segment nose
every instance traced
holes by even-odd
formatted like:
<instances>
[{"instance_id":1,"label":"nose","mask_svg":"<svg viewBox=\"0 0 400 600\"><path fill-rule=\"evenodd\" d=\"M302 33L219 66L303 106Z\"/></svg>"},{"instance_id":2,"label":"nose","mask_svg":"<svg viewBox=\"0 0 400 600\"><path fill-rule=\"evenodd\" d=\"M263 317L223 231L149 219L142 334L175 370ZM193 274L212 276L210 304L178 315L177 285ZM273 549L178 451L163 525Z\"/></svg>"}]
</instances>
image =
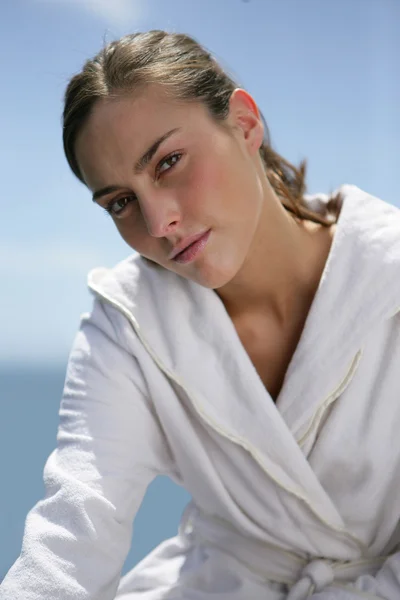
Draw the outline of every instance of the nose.
<instances>
[{"instance_id":1,"label":"nose","mask_svg":"<svg viewBox=\"0 0 400 600\"><path fill-rule=\"evenodd\" d=\"M142 197L140 201L141 212L149 234L153 237L163 237L174 232L179 226L181 221L181 213L176 199L166 190L158 190L150 195L148 193L145 198Z\"/></svg>"}]
</instances>

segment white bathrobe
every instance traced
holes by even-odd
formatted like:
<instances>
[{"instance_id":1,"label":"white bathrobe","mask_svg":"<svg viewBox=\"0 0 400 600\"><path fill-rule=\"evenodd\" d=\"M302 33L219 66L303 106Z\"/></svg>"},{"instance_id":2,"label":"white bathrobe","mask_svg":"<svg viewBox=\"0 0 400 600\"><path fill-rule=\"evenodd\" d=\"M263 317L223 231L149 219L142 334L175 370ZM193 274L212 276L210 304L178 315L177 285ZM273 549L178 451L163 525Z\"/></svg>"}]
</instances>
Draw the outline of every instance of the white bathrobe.
<instances>
[{"instance_id":1,"label":"white bathrobe","mask_svg":"<svg viewBox=\"0 0 400 600\"><path fill-rule=\"evenodd\" d=\"M277 403L273 402L252 364L217 293L182 278L134 254L112 270L98 269L90 274L89 285L95 296L92 314L84 316L71 353L61 406L57 449L49 456L44 473L46 495L27 516L22 553L0 587L0 600L172 600L317 600L400 599L400 210L350 185L340 187L344 198L332 247L300 340L291 361ZM166 474L186 488L194 500L186 509L177 537L166 540L120 581L121 569L130 546L133 520L148 486L157 474ZM307 197L311 207L322 210L328 196Z\"/></svg>"}]
</instances>

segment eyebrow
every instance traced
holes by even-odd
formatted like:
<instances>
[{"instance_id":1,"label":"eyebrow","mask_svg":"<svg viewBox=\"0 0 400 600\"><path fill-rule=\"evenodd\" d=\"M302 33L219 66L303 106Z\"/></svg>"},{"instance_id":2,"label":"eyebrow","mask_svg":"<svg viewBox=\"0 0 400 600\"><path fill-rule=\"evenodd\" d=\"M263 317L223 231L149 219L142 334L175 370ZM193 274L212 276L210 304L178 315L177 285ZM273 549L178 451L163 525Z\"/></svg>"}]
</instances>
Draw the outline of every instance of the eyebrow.
<instances>
[{"instance_id":1,"label":"eyebrow","mask_svg":"<svg viewBox=\"0 0 400 600\"><path fill-rule=\"evenodd\" d=\"M172 135L180 130L180 128L174 128L164 134L160 137L154 142L152 144L135 164L134 167L134 173L138 174L142 173L145 168L149 163L152 159L161 144ZM94 202L103 196L119 190L122 186L114 185L110 185L94 192L92 198L93 202Z\"/></svg>"}]
</instances>

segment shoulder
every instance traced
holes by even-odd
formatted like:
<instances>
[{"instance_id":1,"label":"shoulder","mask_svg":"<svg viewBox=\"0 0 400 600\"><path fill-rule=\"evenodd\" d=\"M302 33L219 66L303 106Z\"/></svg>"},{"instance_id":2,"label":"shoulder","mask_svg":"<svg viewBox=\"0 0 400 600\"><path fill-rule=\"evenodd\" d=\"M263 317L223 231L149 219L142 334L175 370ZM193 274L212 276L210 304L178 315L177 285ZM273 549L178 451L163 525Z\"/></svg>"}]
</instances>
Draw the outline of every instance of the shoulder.
<instances>
[{"instance_id":1,"label":"shoulder","mask_svg":"<svg viewBox=\"0 0 400 600\"><path fill-rule=\"evenodd\" d=\"M88 286L91 292L115 300L123 300L137 301L143 296L172 287L177 288L184 286L183 280L180 276L137 254L132 254L112 268L99 267L90 271L88 275Z\"/></svg>"},{"instance_id":2,"label":"shoulder","mask_svg":"<svg viewBox=\"0 0 400 600\"><path fill-rule=\"evenodd\" d=\"M88 276L88 288L95 297L95 303L100 304L103 312L109 316L114 326L128 327L133 328L138 335L140 330L150 336L155 329L164 330L166 322L172 323L181 321L188 314L198 310L198 305L204 303L204 297L208 298L210 291L191 281L136 254L120 262L113 269L98 268L91 271Z\"/></svg>"}]
</instances>

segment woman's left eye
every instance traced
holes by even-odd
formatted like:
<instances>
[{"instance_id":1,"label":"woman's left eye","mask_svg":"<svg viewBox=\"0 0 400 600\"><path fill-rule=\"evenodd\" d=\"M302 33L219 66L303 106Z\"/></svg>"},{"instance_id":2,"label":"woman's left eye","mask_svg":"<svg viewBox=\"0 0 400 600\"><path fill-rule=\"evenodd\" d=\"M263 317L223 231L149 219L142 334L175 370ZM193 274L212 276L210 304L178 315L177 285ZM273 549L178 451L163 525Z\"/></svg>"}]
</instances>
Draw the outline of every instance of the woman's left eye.
<instances>
[{"instance_id":1,"label":"woman's left eye","mask_svg":"<svg viewBox=\"0 0 400 600\"><path fill-rule=\"evenodd\" d=\"M163 159L159 164L157 168L157 174L160 174L166 171L168 171L176 165L179 161L183 154L179 153L175 153ZM166 164L167 168L163 168Z\"/></svg>"}]
</instances>

